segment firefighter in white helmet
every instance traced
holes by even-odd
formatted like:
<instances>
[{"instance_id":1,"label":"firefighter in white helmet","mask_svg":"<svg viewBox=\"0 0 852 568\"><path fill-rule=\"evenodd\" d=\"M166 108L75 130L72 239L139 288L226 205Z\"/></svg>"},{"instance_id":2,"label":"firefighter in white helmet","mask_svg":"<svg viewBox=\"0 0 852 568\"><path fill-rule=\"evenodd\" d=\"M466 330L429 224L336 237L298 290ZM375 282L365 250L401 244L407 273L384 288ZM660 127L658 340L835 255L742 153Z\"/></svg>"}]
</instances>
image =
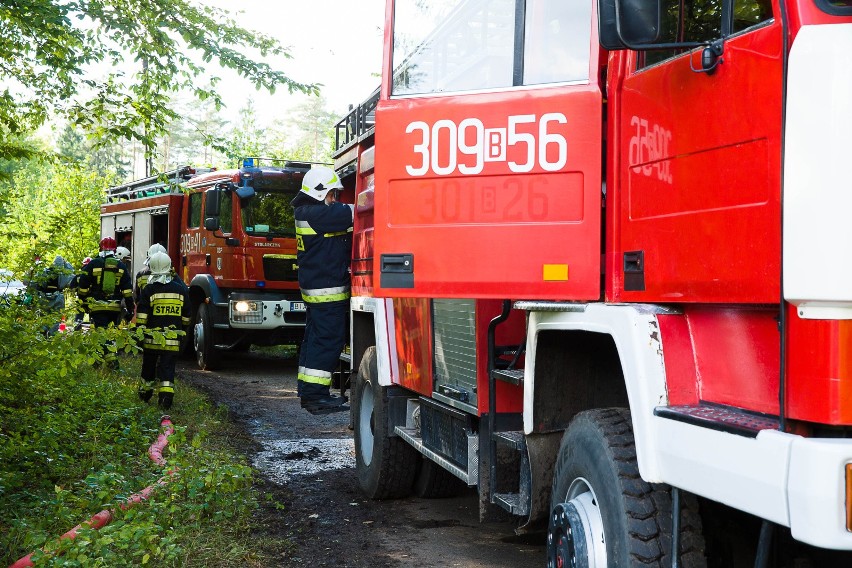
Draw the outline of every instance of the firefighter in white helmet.
<instances>
[{"instance_id":1,"label":"firefighter in white helmet","mask_svg":"<svg viewBox=\"0 0 852 568\"><path fill-rule=\"evenodd\" d=\"M307 309L305 334L300 352L298 372L298 391L302 407L312 414L322 414L348 410L345 397L330 394L332 372L339 366L339 358L347 337L350 290L350 265L352 241L353 207L337 201L338 193L343 186L335 172L328 167L315 167L304 175L301 191L293 201L297 240L297 255L299 284Z\"/></svg>"},{"instance_id":2,"label":"firefighter in white helmet","mask_svg":"<svg viewBox=\"0 0 852 568\"><path fill-rule=\"evenodd\" d=\"M174 382L176 361L190 321L190 306L187 286L180 280L173 277L171 271L171 258L164 252L156 252L148 258L150 273L146 284L142 289L137 307L136 324L145 328L141 376L142 383L139 389L139 397L148 403L157 387L159 407L166 409L171 407L174 395Z\"/></svg>"},{"instance_id":3,"label":"firefighter in white helmet","mask_svg":"<svg viewBox=\"0 0 852 568\"><path fill-rule=\"evenodd\" d=\"M148 277L151 273L149 266L150 258L155 254L159 252L168 254L166 248L162 245L158 243L154 243L148 248L143 268L137 272L134 279L133 296L134 302L138 304L141 290L146 285Z\"/></svg>"},{"instance_id":4,"label":"firefighter in white helmet","mask_svg":"<svg viewBox=\"0 0 852 568\"><path fill-rule=\"evenodd\" d=\"M126 264L130 257L130 250L127 248L122 246L118 246L115 251L115 257L122 262Z\"/></svg>"}]
</instances>

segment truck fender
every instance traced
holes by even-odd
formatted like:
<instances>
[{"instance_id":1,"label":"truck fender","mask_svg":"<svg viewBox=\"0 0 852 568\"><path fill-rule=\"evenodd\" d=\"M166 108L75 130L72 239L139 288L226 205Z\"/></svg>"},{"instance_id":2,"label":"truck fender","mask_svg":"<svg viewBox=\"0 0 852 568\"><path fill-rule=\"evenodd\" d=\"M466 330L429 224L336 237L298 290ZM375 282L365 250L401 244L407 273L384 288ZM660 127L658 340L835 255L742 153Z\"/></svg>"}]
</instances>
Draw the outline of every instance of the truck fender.
<instances>
[{"instance_id":1,"label":"truck fender","mask_svg":"<svg viewBox=\"0 0 852 568\"><path fill-rule=\"evenodd\" d=\"M221 291L212 276L208 274L196 274L188 285L190 289L196 288L204 291L205 298L209 298L211 303L219 307L227 304L227 299Z\"/></svg>"},{"instance_id":2,"label":"truck fender","mask_svg":"<svg viewBox=\"0 0 852 568\"><path fill-rule=\"evenodd\" d=\"M667 404L666 378L656 306L587 304L582 310L562 311L530 311L527 332L527 353L524 376L532 378L524 381L524 430L527 435L536 432L535 397L546 397L554 395L544 386L553 384L545 379L540 380L543 392L537 393L535 376L538 336L540 332L549 330L586 331L611 337L617 351L618 362L613 362L621 368L633 425L638 466L643 479L650 482L660 481L659 449L653 421L655 406ZM538 368L547 368L547 361L541 361Z\"/></svg>"}]
</instances>

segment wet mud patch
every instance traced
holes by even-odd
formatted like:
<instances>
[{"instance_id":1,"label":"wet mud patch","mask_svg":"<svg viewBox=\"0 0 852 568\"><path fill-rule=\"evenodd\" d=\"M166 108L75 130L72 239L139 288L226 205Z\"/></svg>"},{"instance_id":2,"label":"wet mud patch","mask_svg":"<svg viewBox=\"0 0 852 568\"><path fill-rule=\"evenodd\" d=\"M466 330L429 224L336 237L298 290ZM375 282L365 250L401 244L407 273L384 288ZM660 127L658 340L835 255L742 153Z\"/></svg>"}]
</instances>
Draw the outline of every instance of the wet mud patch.
<instances>
[{"instance_id":1,"label":"wet mud patch","mask_svg":"<svg viewBox=\"0 0 852 568\"><path fill-rule=\"evenodd\" d=\"M271 482L285 484L295 476L307 476L329 471L355 467L354 446L352 439L305 439L301 440L277 440L261 441L262 449L253 457L253 466L264 474Z\"/></svg>"}]
</instances>

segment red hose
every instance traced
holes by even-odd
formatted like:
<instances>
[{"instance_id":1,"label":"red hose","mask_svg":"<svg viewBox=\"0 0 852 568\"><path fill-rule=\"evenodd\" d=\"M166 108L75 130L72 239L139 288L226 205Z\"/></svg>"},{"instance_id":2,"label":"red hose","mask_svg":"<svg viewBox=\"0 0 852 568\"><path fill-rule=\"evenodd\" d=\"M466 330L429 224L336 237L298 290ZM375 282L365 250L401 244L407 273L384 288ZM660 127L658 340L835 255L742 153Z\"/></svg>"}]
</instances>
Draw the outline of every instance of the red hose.
<instances>
[{"instance_id":1,"label":"red hose","mask_svg":"<svg viewBox=\"0 0 852 568\"><path fill-rule=\"evenodd\" d=\"M166 465L162 454L163 449L168 445L168 437L175 432L169 416L165 414L161 419L161 425L162 431L155 442L149 447L148 454L151 459L160 466ZM114 509L112 510L104 510L94 515L89 519L71 529L59 537L60 541L66 539L72 540L77 537L79 529L88 528L98 530L113 520ZM154 489L158 486L165 485L169 478L165 476L155 483L128 497L126 501L119 505L120 510L125 510L149 498ZM10 566L10 568L34 567L31 557L33 553L20 559ZM169 470L167 475L172 475L175 470Z\"/></svg>"}]
</instances>

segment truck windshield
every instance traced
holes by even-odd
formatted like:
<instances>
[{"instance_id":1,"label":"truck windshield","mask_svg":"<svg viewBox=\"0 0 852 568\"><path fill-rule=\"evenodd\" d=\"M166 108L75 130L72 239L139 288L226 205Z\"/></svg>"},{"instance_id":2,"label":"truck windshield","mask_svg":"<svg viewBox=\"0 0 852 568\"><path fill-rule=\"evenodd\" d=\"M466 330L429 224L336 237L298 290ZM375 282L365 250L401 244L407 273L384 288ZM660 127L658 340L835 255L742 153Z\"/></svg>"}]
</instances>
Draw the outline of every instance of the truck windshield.
<instances>
[{"instance_id":1,"label":"truck windshield","mask_svg":"<svg viewBox=\"0 0 852 568\"><path fill-rule=\"evenodd\" d=\"M294 220L294 213L290 203L297 191L269 190L261 189L255 191L254 195L242 204L242 221L245 231L248 235L267 236L271 237L280 236L295 237Z\"/></svg>"}]
</instances>

